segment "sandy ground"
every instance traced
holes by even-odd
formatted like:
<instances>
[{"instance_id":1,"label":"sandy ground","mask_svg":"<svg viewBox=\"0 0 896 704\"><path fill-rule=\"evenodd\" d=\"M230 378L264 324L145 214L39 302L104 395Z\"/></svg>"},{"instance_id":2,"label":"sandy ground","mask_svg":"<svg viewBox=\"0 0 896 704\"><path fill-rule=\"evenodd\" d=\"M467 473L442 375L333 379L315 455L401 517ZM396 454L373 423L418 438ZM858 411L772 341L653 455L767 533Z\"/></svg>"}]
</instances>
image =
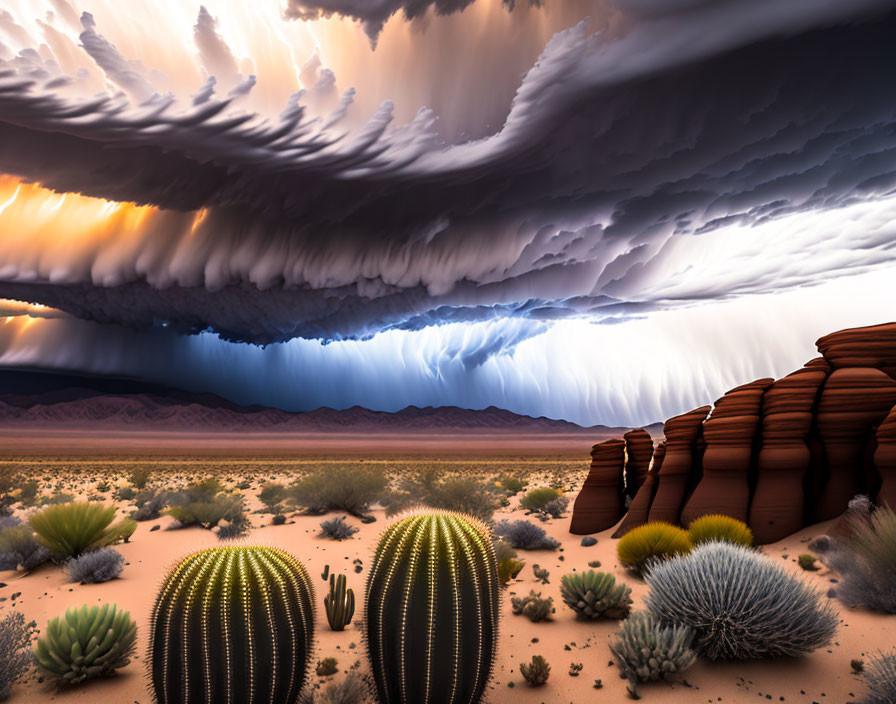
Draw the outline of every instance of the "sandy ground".
<instances>
[{"instance_id":1,"label":"sandy ground","mask_svg":"<svg viewBox=\"0 0 896 704\"><path fill-rule=\"evenodd\" d=\"M562 551L520 552L527 563L519 578L503 592L500 647L488 700L494 704L560 704L599 701L622 702L628 699L607 645L617 628L616 622L578 623L559 597L560 576L574 568L582 571L592 559L633 587L636 608L647 588L618 567L611 531L597 535L597 546L581 547L580 538L569 534L567 517L543 524L549 533L563 544ZM139 624L139 652L132 664L113 677L62 691L34 680L14 688L12 702L105 702L109 704L151 703L144 672L148 620L156 590L167 568L191 550L220 544L215 535L200 528L164 530L170 517L140 524L130 543L118 547L128 561L121 578L101 585L70 584L57 566L45 565L29 574L0 573L0 614L14 607L41 626L71 605L113 602L130 611ZM655 683L641 687L642 698L653 703L743 702L770 701L842 704L862 695L864 685L851 672L850 661L895 644L896 617L841 608L842 626L834 644L799 660L720 664L702 660L685 673L683 684ZM323 607L324 583L320 576L325 564L333 571L346 573L359 601L356 619L363 609L363 585L375 543L388 521L381 510L374 511L378 521L367 526L352 518L347 519L361 530L351 539L340 543L316 537L321 517L297 516L284 526L260 525L270 521L269 515L255 514L250 541L281 547L301 558L312 576L317 592L317 649L313 662L325 656L336 656L342 671L360 659L366 668L361 634L354 624L341 633L329 631ZM534 624L510 611L510 594L526 594L532 587L555 599L556 613L552 621ZM823 523L764 550L788 569L801 572L794 561L809 539L825 529ZM529 687L518 672L518 664L536 654L544 655L553 667L548 684L539 688ZM833 577L823 571L805 574L808 582L825 591ZM533 562L550 569L550 584L540 586L532 573ZM516 499L495 518L522 518ZM578 677L568 675L571 662L585 665ZM365 570L356 575L351 562L356 558L363 560ZM593 689L596 678L603 682L600 690ZM164 529L149 532L158 523Z\"/></svg>"}]
</instances>

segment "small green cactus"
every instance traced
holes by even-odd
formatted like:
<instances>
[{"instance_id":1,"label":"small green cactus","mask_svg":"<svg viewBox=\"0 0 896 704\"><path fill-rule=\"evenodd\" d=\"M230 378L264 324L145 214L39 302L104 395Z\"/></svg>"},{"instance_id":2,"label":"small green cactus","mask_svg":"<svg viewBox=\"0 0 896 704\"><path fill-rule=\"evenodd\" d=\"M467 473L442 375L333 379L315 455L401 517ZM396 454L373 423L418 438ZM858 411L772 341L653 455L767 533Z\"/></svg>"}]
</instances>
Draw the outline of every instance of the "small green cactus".
<instances>
[{"instance_id":1,"label":"small green cactus","mask_svg":"<svg viewBox=\"0 0 896 704\"><path fill-rule=\"evenodd\" d=\"M199 551L183 559L168 575L161 588L152 614L149 654L152 685L157 704L203 704L207 702L296 702L305 680L309 654L312 650L314 606L312 586L305 568L291 555L278 549L252 546L228 546Z\"/></svg>"},{"instance_id":2,"label":"small green cactus","mask_svg":"<svg viewBox=\"0 0 896 704\"><path fill-rule=\"evenodd\" d=\"M36 664L45 675L56 680L70 684L77 684L85 680L107 674L128 664L135 647L137 626L127 611L119 611L117 606L107 604L102 606L86 606L69 608L64 615L49 621L45 633L38 641L33 651Z\"/></svg>"},{"instance_id":3,"label":"small green cactus","mask_svg":"<svg viewBox=\"0 0 896 704\"><path fill-rule=\"evenodd\" d=\"M520 671L526 681L532 686L541 686L546 683L550 675L551 667L544 657L539 655L534 655L530 663L520 663Z\"/></svg>"},{"instance_id":4,"label":"small green cactus","mask_svg":"<svg viewBox=\"0 0 896 704\"><path fill-rule=\"evenodd\" d=\"M632 606L631 588L624 584L616 584L615 576L602 572L590 570L581 573L573 573L562 576L560 590L564 603L577 614L578 619L593 620L601 618L620 619L628 615Z\"/></svg>"},{"instance_id":5,"label":"small green cactus","mask_svg":"<svg viewBox=\"0 0 896 704\"><path fill-rule=\"evenodd\" d=\"M385 704L475 704L480 701L490 677L496 649L499 601L499 586L494 548L488 529L474 518L452 512L439 511L409 515L386 528L375 553L366 588L365 611L368 649L374 682L379 701Z\"/></svg>"},{"instance_id":6,"label":"small green cactus","mask_svg":"<svg viewBox=\"0 0 896 704\"><path fill-rule=\"evenodd\" d=\"M336 631L342 631L351 620L354 613L355 603L354 593L352 589L346 589L346 578L344 574L337 575L331 574L329 584L329 593L324 600L327 617L331 630Z\"/></svg>"},{"instance_id":7,"label":"small green cactus","mask_svg":"<svg viewBox=\"0 0 896 704\"><path fill-rule=\"evenodd\" d=\"M663 627L657 619L648 612L637 612L628 617L622 624L615 643L611 643L610 647L622 677L629 681L628 690L632 697L637 698L638 683L665 678L669 674L681 672L692 665L696 658L696 653L690 648L694 638L694 631L686 626Z\"/></svg>"}]
</instances>

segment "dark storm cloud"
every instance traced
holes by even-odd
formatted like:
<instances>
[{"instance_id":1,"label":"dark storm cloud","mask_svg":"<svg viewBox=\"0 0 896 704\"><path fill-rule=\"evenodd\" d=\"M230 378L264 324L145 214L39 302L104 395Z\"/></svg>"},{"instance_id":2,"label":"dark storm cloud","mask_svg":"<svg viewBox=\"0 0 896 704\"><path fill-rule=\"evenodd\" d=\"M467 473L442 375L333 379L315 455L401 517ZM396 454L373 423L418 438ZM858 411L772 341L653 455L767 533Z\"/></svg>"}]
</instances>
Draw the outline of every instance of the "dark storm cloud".
<instances>
[{"instance_id":1,"label":"dark storm cloud","mask_svg":"<svg viewBox=\"0 0 896 704\"><path fill-rule=\"evenodd\" d=\"M468 144L444 145L437 141L432 112L422 108L413 123L395 126L392 103L386 102L358 129L344 120L354 94L350 90L329 116L312 118L304 107L310 95L295 96L277 120L266 121L241 111L230 99L251 86L250 76L219 101L207 82L187 109L153 93L143 68L124 59L85 15L81 41L108 77L142 106L134 110L121 95L76 99L45 89L44 79L22 69L22 58L0 65L0 171L39 181L48 188L184 211L209 209L198 234L170 219L142 247L113 263L82 262L83 275L36 281L4 273L0 296L44 303L84 318L141 327L164 324L189 333L210 328L229 339L266 343L298 336L341 339L462 319L506 315L541 321L583 315L621 319L666 306L810 282L816 270L781 280L771 261L760 275L733 272L686 291L676 289L676 238L703 236L735 223L748 229L789 214L828 210L890 194L896 189L896 98L891 87L896 64L896 17L883 0L658 3L628 0L615 3L633 24L619 37L588 36L583 24L556 35L522 83L505 124L494 136ZM201 13L195 30L207 70L231 70L208 14ZM315 7L373 20L375 12L420 11L430 3L345 3ZM833 272L891 259L884 234L869 244L866 259L827 262ZM333 95L333 81L316 65L309 65L322 94ZM666 276L670 291L656 284Z\"/></svg>"}]
</instances>

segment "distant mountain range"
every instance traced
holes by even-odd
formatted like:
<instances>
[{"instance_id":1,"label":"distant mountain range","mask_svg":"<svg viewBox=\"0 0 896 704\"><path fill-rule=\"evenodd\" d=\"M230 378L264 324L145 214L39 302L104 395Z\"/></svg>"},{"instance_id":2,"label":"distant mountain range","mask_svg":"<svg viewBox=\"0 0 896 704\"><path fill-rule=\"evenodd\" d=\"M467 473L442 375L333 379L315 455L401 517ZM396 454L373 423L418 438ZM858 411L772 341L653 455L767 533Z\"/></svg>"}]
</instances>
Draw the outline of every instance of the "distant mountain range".
<instances>
[{"instance_id":1,"label":"distant mountain range","mask_svg":"<svg viewBox=\"0 0 896 704\"><path fill-rule=\"evenodd\" d=\"M60 375L26 371L0 371L0 424L6 427L108 430L147 429L188 432L383 433L469 432L549 434L585 433L591 435L626 430L599 426L586 428L567 421L521 415L496 407L474 410L451 407L408 407L396 412L376 411L357 406L343 410L325 408L304 412L291 412L259 405L242 406L214 394L196 393L134 381Z\"/></svg>"}]
</instances>

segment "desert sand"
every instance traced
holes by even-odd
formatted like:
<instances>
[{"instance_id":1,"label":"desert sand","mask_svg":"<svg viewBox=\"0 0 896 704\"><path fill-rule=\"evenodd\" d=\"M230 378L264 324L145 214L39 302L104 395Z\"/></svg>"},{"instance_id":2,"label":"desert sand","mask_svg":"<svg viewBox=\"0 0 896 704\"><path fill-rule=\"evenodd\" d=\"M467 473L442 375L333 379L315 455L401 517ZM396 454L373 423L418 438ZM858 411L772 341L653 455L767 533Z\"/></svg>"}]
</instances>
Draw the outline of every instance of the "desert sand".
<instances>
[{"instance_id":1,"label":"desert sand","mask_svg":"<svg viewBox=\"0 0 896 704\"><path fill-rule=\"evenodd\" d=\"M617 628L616 621L581 622L563 605L559 592L560 577L567 571L588 569L587 562L595 560L631 587L637 609L647 588L618 565L611 529L596 535L598 544L583 548L580 537L569 534L569 515L540 524L563 545L558 551L519 551L527 566L502 594L500 644L489 697L491 704L526 704L629 700L607 645ZM17 608L41 627L72 605L113 602L130 611L139 625L139 649L132 663L113 677L62 690L33 678L14 689L11 701L22 704L51 701L68 702L151 703L144 671L149 619L155 593L167 569L181 557L194 550L221 544L214 533L200 528L165 530L172 521L171 517L140 523L130 542L117 547L127 560L121 578L99 585L71 584L58 566L46 564L28 574L0 573L0 613ZM863 685L851 670L850 661L894 644L896 617L840 607L842 624L834 644L801 659L722 664L701 660L677 683L655 683L642 686L641 698L655 703L736 702L772 701L844 704L863 691ZM363 638L357 622L363 610L364 581L377 538L389 521L381 507L373 509L376 522L366 525L349 516L348 522L360 529L354 537L342 542L317 537L321 516L292 515L286 525L270 526L270 514L252 513L254 528L245 542L276 546L294 553L307 567L317 590L316 650L311 663L328 656L336 657L342 672L360 659L362 670L366 667ZM337 573L345 573L359 600L354 623L341 632L329 631L323 607L326 583L320 578L325 565ZM552 621L535 623L511 613L510 595L527 593L531 588L553 597L556 609ZM824 531L828 524L818 524L762 550L787 569L802 573L795 560L811 537ZM541 688L529 687L518 672L518 664L536 654L544 655L552 666L549 682ZM517 494L494 518L524 519ZM833 577L823 570L802 575L816 588L825 591ZM550 583L542 586L531 571L534 563L550 569ZM261 507L252 490L245 493L252 511ZM577 678L567 674L571 663L584 664ZM361 559L365 571L354 573L352 560ZM599 678L602 688L593 688ZM583 462L582 477L588 472Z\"/></svg>"}]
</instances>

